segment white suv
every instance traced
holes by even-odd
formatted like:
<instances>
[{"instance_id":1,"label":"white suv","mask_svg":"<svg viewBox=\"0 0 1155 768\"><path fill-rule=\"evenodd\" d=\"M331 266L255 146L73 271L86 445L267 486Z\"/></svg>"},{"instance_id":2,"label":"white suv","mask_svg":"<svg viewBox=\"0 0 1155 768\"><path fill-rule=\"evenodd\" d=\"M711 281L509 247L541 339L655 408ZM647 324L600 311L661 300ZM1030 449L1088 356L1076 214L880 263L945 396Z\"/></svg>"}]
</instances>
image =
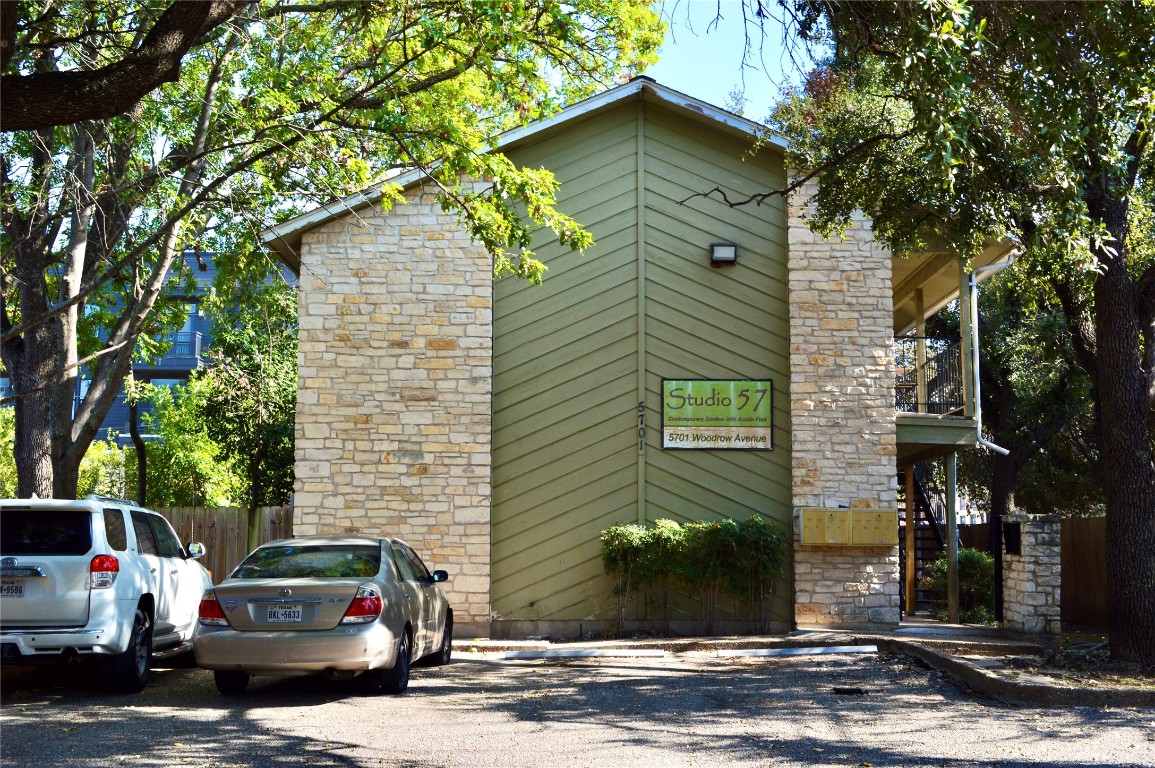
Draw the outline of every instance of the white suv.
<instances>
[{"instance_id":1,"label":"white suv","mask_svg":"<svg viewBox=\"0 0 1155 768\"><path fill-rule=\"evenodd\" d=\"M148 678L151 657L173 655L189 650L197 619L200 596L213 585L209 572L195 560L204 554L204 546L193 541L183 548L169 523L162 516L121 500L92 497L82 500L0 500L0 655L4 662L33 663L98 657L105 664L113 686L128 693L142 690Z\"/></svg>"}]
</instances>

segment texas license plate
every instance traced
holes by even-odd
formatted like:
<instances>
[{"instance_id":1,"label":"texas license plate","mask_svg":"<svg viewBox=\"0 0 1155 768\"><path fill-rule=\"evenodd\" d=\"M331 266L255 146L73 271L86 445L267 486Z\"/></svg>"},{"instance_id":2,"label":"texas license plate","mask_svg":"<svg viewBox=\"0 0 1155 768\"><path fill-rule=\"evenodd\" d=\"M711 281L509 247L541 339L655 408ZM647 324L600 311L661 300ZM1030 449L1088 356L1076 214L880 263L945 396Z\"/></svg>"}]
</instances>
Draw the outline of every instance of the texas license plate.
<instances>
[{"instance_id":1,"label":"texas license plate","mask_svg":"<svg viewBox=\"0 0 1155 768\"><path fill-rule=\"evenodd\" d=\"M302 621L302 605L274 605L268 607L267 621L270 623L298 623Z\"/></svg>"},{"instance_id":2,"label":"texas license plate","mask_svg":"<svg viewBox=\"0 0 1155 768\"><path fill-rule=\"evenodd\" d=\"M9 597L22 598L24 595L24 582L16 580L4 580L0 582L0 597Z\"/></svg>"}]
</instances>

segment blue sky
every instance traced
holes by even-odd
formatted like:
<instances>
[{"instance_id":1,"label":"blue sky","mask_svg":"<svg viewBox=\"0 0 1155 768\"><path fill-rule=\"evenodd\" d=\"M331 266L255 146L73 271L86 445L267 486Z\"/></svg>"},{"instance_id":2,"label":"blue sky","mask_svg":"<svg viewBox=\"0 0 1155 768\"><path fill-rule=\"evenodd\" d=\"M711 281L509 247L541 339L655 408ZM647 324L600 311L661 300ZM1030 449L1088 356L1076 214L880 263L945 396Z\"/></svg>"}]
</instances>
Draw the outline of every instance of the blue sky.
<instances>
[{"instance_id":1,"label":"blue sky","mask_svg":"<svg viewBox=\"0 0 1155 768\"><path fill-rule=\"evenodd\" d=\"M744 88L746 98L745 117L756 120L764 119L784 84L799 81L796 68L783 48L783 27L774 19L765 19L765 36L759 41L756 19L748 25L753 47L743 68L742 57L745 41L742 3L737 0L665 0L663 12L669 26L659 62L644 73L660 83L717 106L727 107L731 91Z\"/></svg>"}]
</instances>

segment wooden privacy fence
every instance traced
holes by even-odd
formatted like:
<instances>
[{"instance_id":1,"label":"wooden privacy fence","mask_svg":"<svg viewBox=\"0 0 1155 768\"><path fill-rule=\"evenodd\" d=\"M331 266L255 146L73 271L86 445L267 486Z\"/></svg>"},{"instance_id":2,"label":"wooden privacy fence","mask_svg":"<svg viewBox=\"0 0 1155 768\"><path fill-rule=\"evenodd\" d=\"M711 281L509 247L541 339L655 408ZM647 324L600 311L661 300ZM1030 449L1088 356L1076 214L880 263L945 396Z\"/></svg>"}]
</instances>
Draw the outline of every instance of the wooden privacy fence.
<instances>
[{"instance_id":1,"label":"wooden privacy fence","mask_svg":"<svg viewBox=\"0 0 1155 768\"><path fill-rule=\"evenodd\" d=\"M215 583L219 583L249 553L246 544L247 520L247 509L221 507L217 508L193 507L161 509L155 510L171 522L182 544L197 540L205 545L206 553L201 562L212 574ZM261 517L260 543L293 536L293 508L289 506L259 508L258 513Z\"/></svg>"},{"instance_id":2,"label":"wooden privacy fence","mask_svg":"<svg viewBox=\"0 0 1155 768\"><path fill-rule=\"evenodd\" d=\"M980 523L982 524L958 525L959 537L959 546L975 549L985 552L990 552L990 546L989 534L990 528L989 523Z\"/></svg>"},{"instance_id":3,"label":"wooden privacy fence","mask_svg":"<svg viewBox=\"0 0 1155 768\"><path fill-rule=\"evenodd\" d=\"M1109 626L1108 595L1106 557L1106 517L1090 518L1069 518L1062 521L1062 543L1061 617L1065 625L1103 628Z\"/></svg>"},{"instance_id":4,"label":"wooden privacy fence","mask_svg":"<svg viewBox=\"0 0 1155 768\"><path fill-rule=\"evenodd\" d=\"M1106 517L1089 518L1067 518L1062 521L1061 560L1061 617L1064 625L1103 628L1109 625L1106 567ZM959 525L960 545L985 551L989 551L989 524Z\"/></svg>"}]
</instances>

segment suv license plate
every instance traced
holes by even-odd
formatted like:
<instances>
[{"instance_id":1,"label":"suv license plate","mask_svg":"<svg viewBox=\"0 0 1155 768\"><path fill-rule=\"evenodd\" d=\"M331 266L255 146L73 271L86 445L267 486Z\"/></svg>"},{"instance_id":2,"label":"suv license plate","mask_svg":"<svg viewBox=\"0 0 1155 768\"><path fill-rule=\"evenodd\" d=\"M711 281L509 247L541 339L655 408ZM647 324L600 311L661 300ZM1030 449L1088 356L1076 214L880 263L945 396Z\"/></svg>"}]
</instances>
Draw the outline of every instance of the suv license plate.
<instances>
[{"instance_id":1,"label":"suv license plate","mask_svg":"<svg viewBox=\"0 0 1155 768\"><path fill-rule=\"evenodd\" d=\"M15 580L4 580L0 582L0 597L9 597L22 598L24 595L24 582Z\"/></svg>"},{"instance_id":2,"label":"suv license plate","mask_svg":"<svg viewBox=\"0 0 1155 768\"><path fill-rule=\"evenodd\" d=\"M302 621L302 605L275 605L268 607L267 621L270 623L298 623Z\"/></svg>"}]
</instances>

